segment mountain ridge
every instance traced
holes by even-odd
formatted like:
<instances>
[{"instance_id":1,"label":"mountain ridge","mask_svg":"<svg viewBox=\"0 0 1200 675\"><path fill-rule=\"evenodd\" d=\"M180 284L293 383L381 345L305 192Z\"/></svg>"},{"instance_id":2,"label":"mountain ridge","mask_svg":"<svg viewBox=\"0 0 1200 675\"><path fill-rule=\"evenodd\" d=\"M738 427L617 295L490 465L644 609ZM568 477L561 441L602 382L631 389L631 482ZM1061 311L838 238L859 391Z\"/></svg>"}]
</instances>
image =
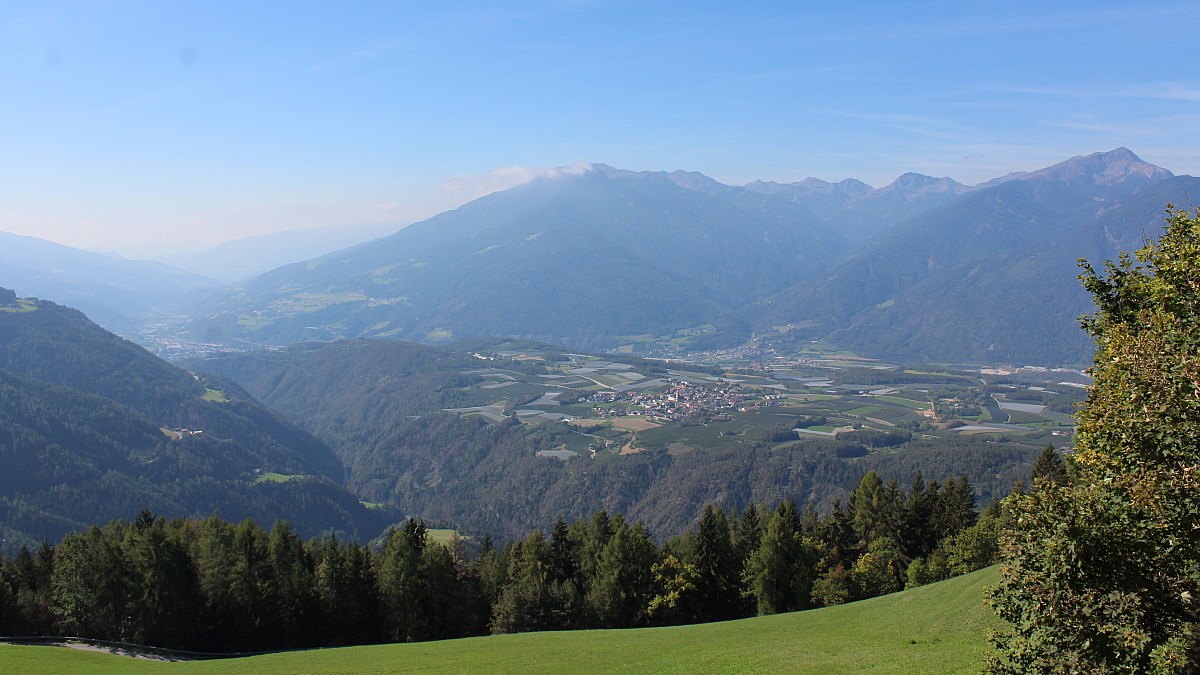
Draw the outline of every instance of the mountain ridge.
<instances>
[{"instance_id":1,"label":"mountain ridge","mask_svg":"<svg viewBox=\"0 0 1200 675\"><path fill-rule=\"evenodd\" d=\"M377 240L281 268L226 289L209 292L191 307L191 339L251 346L370 337L439 342L463 338L503 336L597 349L697 350L736 345L750 338L843 340L863 353L943 360L993 359L1068 364L1086 363L1089 346L1076 335L1075 316L1089 309L1076 288L1062 288L1061 275L1026 261L1042 245L1056 249L1088 233L1077 228L1115 209L1141 223L1152 213L1131 213L1126 201L1150 209L1134 197L1142 189L1162 182L1184 189L1170 171L1145 162L1124 147L968 186L949 178L907 173L880 189L850 178L833 184L809 178L789 185L756 181L738 188L690 171L628 171L601 164L567 166L509 190L494 193ZM991 264L1055 280L1049 296L1023 280L1010 304L1021 309L1034 303L1071 316L1033 320L1025 308L1016 312L1017 329L1004 325L988 290L962 280ZM927 327L936 324L936 307L961 302L959 334L983 324L1011 335L999 342L988 335L952 339ZM909 339L888 333L903 307L920 314L903 319ZM1080 255L1115 255L1115 249L1089 249ZM1048 337L1031 342L1028 332L1045 329ZM922 334L935 342L918 346Z\"/></svg>"}]
</instances>

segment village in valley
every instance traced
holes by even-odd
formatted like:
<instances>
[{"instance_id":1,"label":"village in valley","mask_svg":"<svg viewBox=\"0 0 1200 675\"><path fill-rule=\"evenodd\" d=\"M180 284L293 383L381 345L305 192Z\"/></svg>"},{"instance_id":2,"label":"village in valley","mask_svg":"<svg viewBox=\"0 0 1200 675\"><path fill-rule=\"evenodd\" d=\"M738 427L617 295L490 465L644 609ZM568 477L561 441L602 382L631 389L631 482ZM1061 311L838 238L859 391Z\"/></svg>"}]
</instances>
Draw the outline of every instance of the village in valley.
<instances>
[{"instance_id":1,"label":"village in valley","mask_svg":"<svg viewBox=\"0 0 1200 675\"><path fill-rule=\"evenodd\" d=\"M970 436L1020 446L1069 448L1074 424L1070 412L1083 396L1088 377L1080 370L1011 366L919 366L891 364L838 352L780 354L741 350L702 354L688 361L643 359L630 356L548 353L533 349L503 349L473 354L485 366L463 372L477 379L467 392L475 404L446 410L463 416L480 416L496 425L515 420L527 425L558 424L558 448L538 452L541 457L569 461L578 458L603 460L646 451L676 454L755 443L787 444L815 438L844 439L863 438L864 432L892 449L910 440L931 440Z\"/></svg>"}]
</instances>

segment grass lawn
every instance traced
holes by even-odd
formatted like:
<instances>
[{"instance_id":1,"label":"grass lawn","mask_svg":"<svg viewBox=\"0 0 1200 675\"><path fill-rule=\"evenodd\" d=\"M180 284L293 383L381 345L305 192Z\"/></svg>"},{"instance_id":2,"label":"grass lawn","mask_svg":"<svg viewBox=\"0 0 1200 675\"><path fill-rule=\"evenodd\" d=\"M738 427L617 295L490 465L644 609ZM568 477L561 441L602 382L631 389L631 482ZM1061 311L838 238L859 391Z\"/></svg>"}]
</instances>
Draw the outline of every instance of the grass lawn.
<instances>
[{"instance_id":1,"label":"grass lawn","mask_svg":"<svg viewBox=\"0 0 1200 675\"><path fill-rule=\"evenodd\" d=\"M0 661L9 672L204 673L367 673L442 672L515 673L559 672L692 673L786 672L827 673L979 673L989 631L996 621L981 601L984 586L996 581L996 570L991 568L964 577L892 595L833 608L720 623L656 629L582 631L495 636L438 642L317 650L217 661L164 664L52 647L0 646Z\"/></svg>"}]
</instances>

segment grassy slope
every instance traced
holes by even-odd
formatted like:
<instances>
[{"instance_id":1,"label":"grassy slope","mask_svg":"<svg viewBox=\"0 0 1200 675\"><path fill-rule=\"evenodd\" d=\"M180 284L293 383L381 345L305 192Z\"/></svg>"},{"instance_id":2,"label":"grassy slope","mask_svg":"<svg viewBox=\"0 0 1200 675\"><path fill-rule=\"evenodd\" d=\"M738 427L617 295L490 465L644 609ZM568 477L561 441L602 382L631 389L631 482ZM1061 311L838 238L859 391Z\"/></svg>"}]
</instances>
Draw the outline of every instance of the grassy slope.
<instances>
[{"instance_id":1,"label":"grassy slope","mask_svg":"<svg viewBox=\"0 0 1200 675\"><path fill-rule=\"evenodd\" d=\"M270 673L465 672L512 673L585 671L594 672L796 672L947 673L980 671L988 630L996 621L980 601L984 586L995 581L994 568L946 582L841 607L715 624L657 629L507 635L442 642L320 650L216 661L164 664L52 647L0 646L0 663L14 672L69 672Z\"/></svg>"}]
</instances>

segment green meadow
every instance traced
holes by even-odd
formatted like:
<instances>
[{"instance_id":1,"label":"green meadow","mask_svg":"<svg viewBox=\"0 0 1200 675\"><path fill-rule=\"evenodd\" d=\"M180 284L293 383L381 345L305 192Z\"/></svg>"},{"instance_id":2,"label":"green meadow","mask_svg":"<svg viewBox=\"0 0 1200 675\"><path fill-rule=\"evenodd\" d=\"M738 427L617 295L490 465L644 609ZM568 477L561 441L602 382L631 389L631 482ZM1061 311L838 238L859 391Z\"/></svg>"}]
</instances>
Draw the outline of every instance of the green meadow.
<instances>
[{"instance_id":1,"label":"green meadow","mask_svg":"<svg viewBox=\"0 0 1200 675\"><path fill-rule=\"evenodd\" d=\"M745 673L768 672L833 673L979 673L987 644L987 633L997 622L981 600L986 585L996 582L995 567L921 588L836 607L712 624L650 629L570 631L493 636L436 642L299 651L244 658L174 663L162 663L58 647L0 645L0 663L7 672L38 673L67 672L139 673L385 673L430 672L497 673L597 672L656 673Z\"/></svg>"}]
</instances>

